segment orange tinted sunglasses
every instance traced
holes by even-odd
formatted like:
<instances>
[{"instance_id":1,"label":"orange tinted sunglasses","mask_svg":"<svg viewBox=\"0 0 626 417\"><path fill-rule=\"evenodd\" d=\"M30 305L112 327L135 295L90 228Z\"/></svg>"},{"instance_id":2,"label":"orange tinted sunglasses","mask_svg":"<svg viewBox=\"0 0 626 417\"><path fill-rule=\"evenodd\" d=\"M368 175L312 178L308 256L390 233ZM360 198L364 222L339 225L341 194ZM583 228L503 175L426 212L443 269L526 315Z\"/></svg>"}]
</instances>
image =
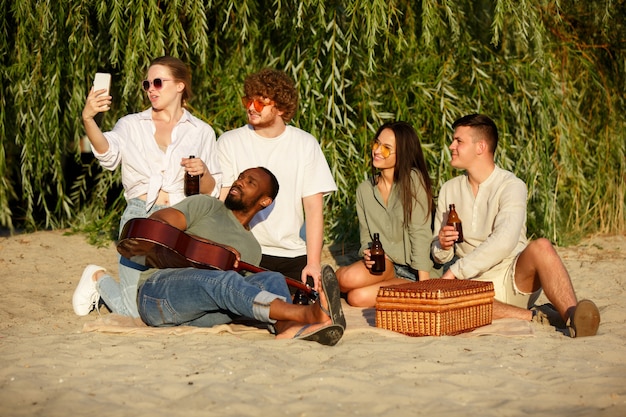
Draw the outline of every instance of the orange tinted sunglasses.
<instances>
[{"instance_id":1,"label":"orange tinted sunglasses","mask_svg":"<svg viewBox=\"0 0 626 417\"><path fill-rule=\"evenodd\" d=\"M256 98L252 98L245 96L242 97L242 102L243 106L247 109L249 108L251 104L253 104L255 111L259 113L263 110L265 106L273 105L276 103L272 100L270 100L269 103L265 103L262 99Z\"/></svg>"}]
</instances>

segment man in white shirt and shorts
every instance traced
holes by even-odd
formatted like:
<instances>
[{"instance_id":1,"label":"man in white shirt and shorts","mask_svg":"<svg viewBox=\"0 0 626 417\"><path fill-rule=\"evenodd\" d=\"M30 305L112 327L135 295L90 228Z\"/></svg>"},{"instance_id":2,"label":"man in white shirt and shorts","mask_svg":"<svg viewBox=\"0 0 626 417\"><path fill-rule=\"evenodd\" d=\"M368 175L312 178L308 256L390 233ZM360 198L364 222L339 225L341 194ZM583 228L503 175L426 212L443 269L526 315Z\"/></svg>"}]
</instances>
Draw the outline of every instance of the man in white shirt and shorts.
<instances>
[{"instance_id":1,"label":"man in white shirt and shorts","mask_svg":"<svg viewBox=\"0 0 626 417\"><path fill-rule=\"evenodd\" d=\"M448 279L473 279L493 282L495 291L493 318L513 318L538 321L540 311L532 308L542 289L566 325L566 331L572 338L596 335L600 321L600 314L595 304L589 300L577 300L568 272L551 243L545 237L529 242L526 237L526 211L527 191L525 183L509 171L501 169L495 164L494 155L498 140L498 133L494 122L486 115L472 114L458 119L453 125L454 133L451 145L451 164L454 168L466 170L464 174L446 182L439 193L434 228L437 233L431 245L432 255L437 262L452 264L441 278ZM446 226L449 204L454 204L463 226L463 241L456 243L460 233L452 226Z\"/></svg>"}]
</instances>

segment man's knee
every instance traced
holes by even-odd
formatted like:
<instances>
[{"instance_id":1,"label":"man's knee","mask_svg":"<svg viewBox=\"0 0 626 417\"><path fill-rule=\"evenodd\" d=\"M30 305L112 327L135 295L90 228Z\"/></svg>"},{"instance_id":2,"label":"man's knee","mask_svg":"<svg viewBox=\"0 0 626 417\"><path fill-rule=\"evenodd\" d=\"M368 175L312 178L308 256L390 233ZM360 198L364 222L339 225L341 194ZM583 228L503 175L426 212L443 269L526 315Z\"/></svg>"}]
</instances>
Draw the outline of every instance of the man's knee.
<instances>
[{"instance_id":1,"label":"man's knee","mask_svg":"<svg viewBox=\"0 0 626 417\"><path fill-rule=\"evenodd\" d=\"M552 255L556 255L556 252L552 244L548 239L544 238L538 238L538 239L531 241L527 246L525 250L531 253L536 256L540 256L542 258Z\"/></svg>"}]
</instances>

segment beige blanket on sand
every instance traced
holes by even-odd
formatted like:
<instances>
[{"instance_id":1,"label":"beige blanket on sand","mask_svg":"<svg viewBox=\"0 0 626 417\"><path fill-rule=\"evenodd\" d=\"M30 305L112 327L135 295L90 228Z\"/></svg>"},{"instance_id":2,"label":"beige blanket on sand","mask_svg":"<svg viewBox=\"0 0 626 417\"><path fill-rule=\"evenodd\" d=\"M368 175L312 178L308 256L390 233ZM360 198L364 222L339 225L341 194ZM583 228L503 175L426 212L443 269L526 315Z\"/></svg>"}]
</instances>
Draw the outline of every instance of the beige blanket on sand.
<instances>
[{"instance_id":1,"label":"beige blanket on sand","mask_svg":"<svg viewBox=\"0 0 626 417\"><path fill-rule=\"evenodd\" d=\"M271 336L263 325L250 322L235 323L207 328L188 326L163 327L159 328L146 326L141 320L114 314L102 315L93 322L84 323L83 332L98 332L116 334L131 334L146 335L169 334L173 335L196 334L217 334L221 333L242 334L255 334ZM375 327L375 308L356 308L350 306L342 300L342 305L347 322L346 333L357 332L373 332L388 337L409 337L399 333ZM472 337L490 335L527 337L535 335L529 322L511 319L501 319L493 322L489 325L478 328L473 331L457 335L457 337Z\"/></svg>"}]
</instances>

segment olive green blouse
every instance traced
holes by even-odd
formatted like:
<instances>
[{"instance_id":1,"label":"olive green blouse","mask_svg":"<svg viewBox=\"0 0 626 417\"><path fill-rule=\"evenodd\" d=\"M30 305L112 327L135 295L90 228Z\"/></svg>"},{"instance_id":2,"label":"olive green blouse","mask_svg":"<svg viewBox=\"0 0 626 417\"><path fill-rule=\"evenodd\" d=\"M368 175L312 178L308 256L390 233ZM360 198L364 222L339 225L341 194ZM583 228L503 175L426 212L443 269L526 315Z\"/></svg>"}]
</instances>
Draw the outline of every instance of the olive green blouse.
<instances>
[{"instance_id":1,"label":"olive green blouse","mask_svg":"<svg viewBox=\"0 0 626 417\"><path fill-rule=\"evenodd\" d=\"M377 186L373 186L370 180L363 181L356 190L356 204L360 230L360 255L368 248L374 233L379 233L386 255L396 264L409 266L416 270L431 271L433 266L430 256L430 243L432 239L431 216L426 192L421 181L421 175L418 170L413 170L411 176L414 193L416 197L413 202L412 215L409 224L404 225L404 217L400 193L395 182L392 186L387 205L386 206Z\"/></svg>"}]
</instances>

